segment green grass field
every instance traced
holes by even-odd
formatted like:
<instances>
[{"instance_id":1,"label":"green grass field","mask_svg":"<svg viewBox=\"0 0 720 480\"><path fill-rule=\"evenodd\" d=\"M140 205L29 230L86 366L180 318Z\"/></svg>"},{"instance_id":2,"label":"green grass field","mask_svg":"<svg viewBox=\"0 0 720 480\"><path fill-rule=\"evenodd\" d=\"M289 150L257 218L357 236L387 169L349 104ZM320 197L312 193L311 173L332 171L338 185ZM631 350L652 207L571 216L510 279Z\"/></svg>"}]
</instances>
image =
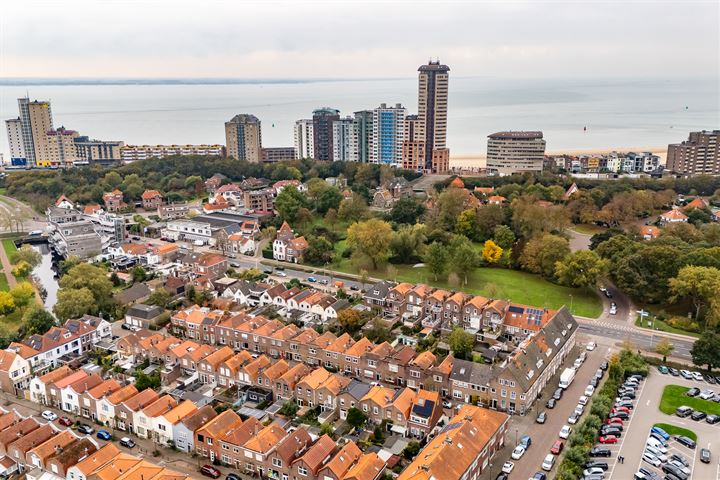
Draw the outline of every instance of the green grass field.
<instances>
[{"instance_id":1,"label":"green grass field","mask_svg":"<svg viewBox=\"0 0 720 480\"><path fill-rule=\"evenodd\" d=\"M664 332L673 333L691 336L700 338L701 334L695 332L691 332L674 327L669 325L662 320L656 319L654 323L655 330ZM639 327L647 330L651 330L653 328L647 326L648 320L647 316L642 324L639 315L635 321L635 325Z\"/></svg>"},{"instance_id":2,"label":"green grass field","mask_svg":"<svg viewBox=\"0 0 720 480\"><path fill-rule=\"evenodd\" d=\"M598 295L592 291L560 286L546 281L536 275L520 271L496 268L478 268L468 275L468 284L452 287L445 278L440 278L436 281L425 267L414 268L408 265L393 265L397 270L397 275L390 279L415 283L423 283L440 288L460 290L475 294L496 298L509 299L514 302L533 306L557 309L564 305L570 307L572 302L572 313L581 316L596 318L602 311L602 304ZM344 259L333 265L333 269L357 275L358 271L352 264L349 259ZM390 278L386 269L376 272L369 272L370 277ZM336 245L336 250L340 251L340 245Z\"/></svg>"},{"instance_id":3,"label":"green grass field","mask_svg":"<svg viewBox=\"0 0 720 480\"><path fill-rule=\"evenodd\" d=\"M3 247L8 257L8 259L10 259L12 255L17 249L14 243L13 239L3 239L2 242Z\"/></svg>"},{"instance_id":4,"label":"green grass field","mask_svg":"<svg viewBox=\"0 0 720 480\"><path fill-rule=\"evenodd\" d=\"M708 414L720 415L720 404L712 401L705 400L695 397L689 397L685 395L689 388L676 385L667 385L664 390L659 406L659 410L670 415L674 414L677 408L681 406L687 406L704 412Z\"/></svg>"},{"instance_id":5,"label":"green grass field","mask_svg":"<svg viewBox=\"0 0 720 480\"><path fill-rule=\"evenodd\" d=\"M588 224L579 224L571 226L571 229L579 233L587 235L592 235L603 232L607 229L594 225Z\"/></svg>"},{"instance_id":6,"label":"green grass field","mask_svg":"<svg viewBox=\"0 0 720 480\"><path fill-rule=\"evenodd\" d=\"M0 291L9 291L9 286L5 275L3 271L1 269L0 272Z\"/></svg>"},{"instance_id":7,"label":"green grass field","mask_svg":"<svg viewBox=\"0 0 720 480\"><path fill-rule=\"evenodd\" d=\"M672 436L677 435L682 435L690 438L697 443L697 437L696 433L688 429L664 423L656 423L653 427L658 427L663 429L667 433Z\"/></svg>"},{"instance_id":8,"label":"green grass field","mask_svg":"<svg viewBox=\"0 0 720 480\"><path fill-rule=\"evenodd\" d=\"M25 309L21 308L7 315L0 315L0 335L5 337L18 331L18 330L22 324L22 317Z\"/></svg>"}]
</instances>

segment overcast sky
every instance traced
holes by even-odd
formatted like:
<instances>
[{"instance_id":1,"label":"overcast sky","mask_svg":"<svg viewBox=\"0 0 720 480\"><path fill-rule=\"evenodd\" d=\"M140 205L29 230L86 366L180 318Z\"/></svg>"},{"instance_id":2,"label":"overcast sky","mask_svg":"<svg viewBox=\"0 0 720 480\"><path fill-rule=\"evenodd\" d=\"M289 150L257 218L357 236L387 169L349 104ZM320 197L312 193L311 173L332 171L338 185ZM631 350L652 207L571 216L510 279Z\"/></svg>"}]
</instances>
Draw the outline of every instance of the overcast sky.
<instances>
[{"instance_id":1,"label":"overcast sky","mask_svg":"<svg viewBox=\"0 0 720 480\"><path fill-rule=\"evenodd\" d=\"M255 78L364 77L405 77L432 56L451 66L454 76L483 75L509 77L718 75L720 1L661 0L471 1L356 1L129 0L0 0L0 77L230 77Z\"/></svg>"}]
</instances>

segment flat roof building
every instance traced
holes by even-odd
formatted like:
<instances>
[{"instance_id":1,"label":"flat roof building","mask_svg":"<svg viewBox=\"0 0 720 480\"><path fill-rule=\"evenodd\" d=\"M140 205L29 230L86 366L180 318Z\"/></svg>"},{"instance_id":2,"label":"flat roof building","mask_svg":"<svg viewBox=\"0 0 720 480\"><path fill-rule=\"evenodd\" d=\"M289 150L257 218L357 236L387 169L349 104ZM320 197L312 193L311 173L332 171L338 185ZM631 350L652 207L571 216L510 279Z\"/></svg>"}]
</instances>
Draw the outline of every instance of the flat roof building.
<instances>
[{"instance_id":1,"label":"flat roof building","mask_svg":"<svg viewBox=\"0 0 720 480\"><path fill-rule=\"evenodd\" d=\"M542 172L543 164L546 142L543 138L543 133L539 131L504 131L488 135L487 156L487 169L502 175L525 172Z\"/></svg>"}]
</instances>

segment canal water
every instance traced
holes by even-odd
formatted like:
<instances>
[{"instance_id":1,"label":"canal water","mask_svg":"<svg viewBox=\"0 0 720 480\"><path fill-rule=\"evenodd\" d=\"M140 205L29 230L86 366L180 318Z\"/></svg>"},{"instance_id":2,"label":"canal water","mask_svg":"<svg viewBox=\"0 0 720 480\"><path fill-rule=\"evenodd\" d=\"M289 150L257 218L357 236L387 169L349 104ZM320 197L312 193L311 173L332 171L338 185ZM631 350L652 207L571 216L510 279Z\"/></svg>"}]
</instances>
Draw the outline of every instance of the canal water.
<instances>
[{"instance_id":1,"label":"canal water","mask_svg":"<svg viewBox=\"0 0 720 480\"><path fill-rule=\"evenodd\" d=\"M46 295L44 301L44 305L47 310L51 311L57 300L57 295L59 287L54 266L52 253L47 243L32 244L32 247L42 255L42 262L33 270L33 274L43 288Z\"/></svg>"}]
</instances>

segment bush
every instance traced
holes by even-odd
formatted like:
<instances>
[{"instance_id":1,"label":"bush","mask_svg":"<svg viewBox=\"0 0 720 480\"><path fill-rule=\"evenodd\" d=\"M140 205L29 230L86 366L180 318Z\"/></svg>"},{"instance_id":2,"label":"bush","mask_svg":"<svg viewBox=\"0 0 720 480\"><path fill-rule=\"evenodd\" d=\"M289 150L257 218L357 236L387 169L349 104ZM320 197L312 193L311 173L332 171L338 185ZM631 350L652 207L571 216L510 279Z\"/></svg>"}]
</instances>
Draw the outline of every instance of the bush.
<instances>
[{"instance_id":1,"label":"bush","mask_svg":"<svg viewBox=\"0 0 720 480\"><path fill-rule=\"evenodd\" d=\"M702 332L702 328L699 323L688 318L684 316L672 316L666 320L666 324L671 327L689 332L698 333Z\"/></svg>"}]
</instances>

